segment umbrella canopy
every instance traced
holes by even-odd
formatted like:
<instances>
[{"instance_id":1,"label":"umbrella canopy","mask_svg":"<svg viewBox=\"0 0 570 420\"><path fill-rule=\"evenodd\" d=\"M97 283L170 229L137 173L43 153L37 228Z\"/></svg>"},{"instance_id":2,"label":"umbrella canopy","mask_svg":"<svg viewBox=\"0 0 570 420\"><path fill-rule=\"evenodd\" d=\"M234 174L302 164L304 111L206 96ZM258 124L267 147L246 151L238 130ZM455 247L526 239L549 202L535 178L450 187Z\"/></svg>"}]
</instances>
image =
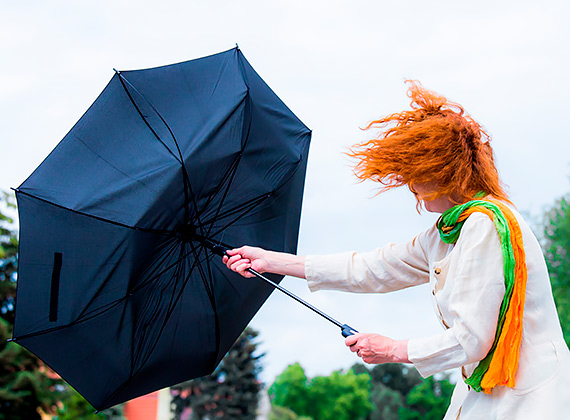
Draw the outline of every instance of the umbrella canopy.
<instances>
[{"instance_id":1,"label":"umbrella canopy","mask_svg":"<svg viewBox=\"0 0 570 420\"><path fill-rule=\"evenodd\" d=\"M238 48L208 57L151 69L117 72L90 108L32 175L16 190L20 219L20 242L18 284L14 340L38 355L99 410L167 386L211 373L273 289L257 279L246 279L231 271L204 245L248 243L279 251L296 252L304 179L311 133L254 71ZM280 276L269 276L278 283Z\"/></svg>"}]
</instances>

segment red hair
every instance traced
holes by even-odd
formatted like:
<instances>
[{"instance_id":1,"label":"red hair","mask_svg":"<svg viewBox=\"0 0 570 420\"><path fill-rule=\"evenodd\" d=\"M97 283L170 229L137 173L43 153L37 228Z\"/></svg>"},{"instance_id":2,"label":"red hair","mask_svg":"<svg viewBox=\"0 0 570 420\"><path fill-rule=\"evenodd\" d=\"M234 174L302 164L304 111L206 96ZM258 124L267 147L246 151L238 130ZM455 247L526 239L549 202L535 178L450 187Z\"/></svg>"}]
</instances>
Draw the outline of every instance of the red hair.
<instances>
[{"instance_id":1,"label":"red hair","mask_svg":"<svg viewBox=\"0 0 570 420\"><path fill-rule=\"evenodd\" d=\"M437 184L437 191L429 197L423 197L431 200L447 194L458 204L471 200L479 191L498 199L510 202L501 182L495 165L489 136L479 124L465 113L462 106L449 101L444 97L426 89L417 81L405 81L409 84L408 95L411 99L411 110L393 114L373 121L363 129L378 128L385 128L376 138L354 145L348 154L358 160L353 171L360 180L370 179L382 183L379 193L396 187L407 185L417 198L419 210L422 203L421 199L414 189L414 185L428 183Z\"/></svg>"}]
</instances>

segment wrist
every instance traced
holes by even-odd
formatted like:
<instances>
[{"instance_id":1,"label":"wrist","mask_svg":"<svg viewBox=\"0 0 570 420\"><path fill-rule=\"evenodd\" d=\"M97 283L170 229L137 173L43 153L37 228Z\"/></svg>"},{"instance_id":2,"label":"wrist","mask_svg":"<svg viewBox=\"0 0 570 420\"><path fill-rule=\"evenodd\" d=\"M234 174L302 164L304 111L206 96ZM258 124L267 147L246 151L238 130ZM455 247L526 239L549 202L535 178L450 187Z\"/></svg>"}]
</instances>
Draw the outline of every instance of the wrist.
<instances>
[{"instance_id":1,"label":"wrist","mask_svg":"<svg viewBox=\"0 0 570 420\"><path fill-rule=\"evenodd\" d=\"M266 271L277 274L286 275L290 275L296 277L304 278L304 256L272 251L264 251L263 258L266 264Z\"/></svg>"},{"instance_id":2,"label":"wrist","mask_svg":"<svg viewBox=\"0 0 570 420\"><path fill-rule=\"evenodd\" d=\"M408 340L395 340L393 346L392 353L394 360L394 362L399 363L410 363L408 355Z\"/></svg>"}]
</instances>

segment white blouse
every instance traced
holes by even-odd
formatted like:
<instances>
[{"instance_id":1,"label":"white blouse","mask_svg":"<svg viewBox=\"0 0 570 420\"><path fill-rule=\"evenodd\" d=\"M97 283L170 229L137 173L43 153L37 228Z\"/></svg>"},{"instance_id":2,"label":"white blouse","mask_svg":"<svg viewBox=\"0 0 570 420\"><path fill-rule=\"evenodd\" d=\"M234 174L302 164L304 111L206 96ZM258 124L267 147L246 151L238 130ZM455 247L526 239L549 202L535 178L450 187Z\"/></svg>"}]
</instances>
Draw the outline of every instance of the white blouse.
<instances>
[{"instance_id":1,"label":"white blouse","mask_svg":"<svg viewBox=\"0 0 570 420\"><path fill-rule=\"evenodd\" d=\"M408 357L423 378L453 368L461 368L463 379L469 377L480 360L486 356L494 340L500 306L505 292L502 255L498 233L491 219L483 213L474 213L466 220L456 245L444 244L435 225L406 244L396 245L392 244L368 253L347 253L323 256L306 256L305 273L310 290L331 289L364 293L384 293L430 282L436 316L445 330L435 336L409 339ZM553 298L548 274L542 251L535 237L522 217L514 211L522 230L528 275L523 323L523 333L515 388L497 386L488 394L473 391L461 379L457 384L445 419L555 419L570 418L570 353L564 341Z\"/></svg>"}]
</instances>

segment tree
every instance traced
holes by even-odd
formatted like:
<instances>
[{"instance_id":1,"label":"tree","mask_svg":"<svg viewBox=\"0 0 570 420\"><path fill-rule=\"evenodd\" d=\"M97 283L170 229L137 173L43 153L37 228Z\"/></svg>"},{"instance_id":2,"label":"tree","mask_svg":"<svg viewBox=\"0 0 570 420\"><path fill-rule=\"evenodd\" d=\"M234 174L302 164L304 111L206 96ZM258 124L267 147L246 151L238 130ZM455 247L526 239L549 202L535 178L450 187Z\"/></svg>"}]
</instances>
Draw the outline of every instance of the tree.
<instances>
[{"instance_id":1,"label":"tree","mask_svg":"<svg viewBox=\"0 0 570 420\"><path fill-rule=\"evenodd\" d=\"M367 375L357 375L350 369L347 373L342 373L337 371L328 376L317 376L311 380L309 390L310 403L306 413L301 413L320 420L348 420L365 419L373 407L369 400L370 386L370 377Z\"/></svg>"},{"instance_id":2,"label":"tree","mask_svg":"<svg viewBox=\"0 0 570 420\"><path fill-rule=\"evenodd\" d=\"M404 396L408 394L414 387L422 382L422 378L416 369L407 366L403 364L391 363L375 365L372 369L371 372L372 385L381 384L393 390L397 391Z\"/></svg>"},{"instance_id":3,"label":"tree","mask_svg":"<svg viewBox=\"0 0 570 420\"><path fill-rule=\"evenodd\" d=\"M545 212L545 221L543 249L550 276L553 292L566 343L570 346L570 243L570 207L569 198L562 198L555 202L553 207Z\"/></svg>"},{"instance_id":4,"label":"tree","mask_svg":"<svg viewBox=\"0 0 570 420\"><path fill-rule=\"evenodd\" d=\"M301 366L296 364L288 366L282 374L278 376L269 390L269 394L272 399L272 406L281 406L289 408L297 414L321 420L349 420L364 419L373 407L369 400L370 384L370 376L366 374L357 375L351 370L345 373L335 372L328 376L316 376L309 382Z\"/></svg>"},{"instance_id":5,"label":"tree","mask_svg":"<svg viewBox=\"0 0 570 420\"><path fill-rule=\"evenodd\" d=\"M308 395L308 380L303 369L298 362L287 367L275 380L267 392L272 400L272 406L286 407L298 414L307 413L307 405L309 404Z\"/></svg>"},{"instance_id":6,"label":"tree","mask_svg":"<svg viewBox=\"0 0 570 420\"><path fill-rule=\"evenodd\" d=\"M254 342L259 333L248 327L237 340L216 369L213 374L183 383L172 388L173 398L173 419L177 420L185 410L191 410L193 419L250 420L255 420L261 385L257 378L260 369L259 360L264 355L255 355L258 343Z\"/></svg>"},{"instance_id":7,"label":"tree","mask_svg":"<svg viewBox=\"0 0 570 420\"><path fill-rule=\"evenodd\" d=\"M16 279L17 259L18 243L16 235L13 229L13 219L7 214L7 211L14 211L15 208L14 197L4 192L0 192L0 317L7 321L12 326L14 322L14 316L16 289ZM4 212L1 211L3 206Z\"/></svg>"},{"instance_id":8,"label":"tree","mask_svg":"<svg viewBox=\"0 0 570 420\"><path fill-rule=\"evenodd\" d=\"M78 419L85 420L120 420L124 419L123 414L123 404L105 410L100 412L96 412L89 402L88 402L76 391L67 384L66 390L62 398L62 403L58 409L57 414L52 420L74 420Z\"/></svg>"},{"instance_id":9,"label":"tree","mask_svg":"<svg viewBox=\"0 0 570 420\"><path fill-rule=\"evenodd\" d=\"M284 407L277 406L273 406L268 416L268 420L313 420L312 418L305 416L299 416L292 410L288 408Z\"/></svg>"},{"instance_id":10,"label":"tree","mask_svg":"<svg viewBox=\"0 0 570 420\"><path fill-rule=\"evenodd\" d=\"M407 406L399 408L399 415L401 420L439 420L444 417L450 402L454 387L447 378L440 380L436 380L432 377L429 377L410 391L406 398Z\"/></svg>"},{"instance_id":11,"label":"tree","mask_svg":"<svg viewBox=\"0 0 570 420\"><path fill-rule=\"evenodd\" d=\"M364 365L360 363L356 363L350 368L356 373L365 373L370 375L372 388L370 394L370 400L374 408L368 415L367 420L397 420L399 409L405 405L405 397L411 389L422 382L422 378L416 370L405 365L393 363L376 365L370 370Z\"/></svg>"},{"instance_id":12,"label":"tree","mask_svg":"<svg viewBox=\"0 0 570 420\"><path fill-rule=\"evenodd\" d=\"M63 382L55 375L38 359L22 347L14 342L6 342L12 335L14 316L16 289L17 247L18 243L13 227L13 221L6 213L15 208L13 197L3 192L0 198L0 369L0 420L33 420L41 418L40 411L47 413L54 413L63 389Z\"/></svg>"},{"instance_id":13,"label":"tree","mask_svg":"<svg viewBox=\"0 0 570 420\"><path fill-rule=\"evenodd\" d=\"M404 406L405 397L399 392L390 388L382 383L374 384L370 395L370 399L374 406L374 410L369 414L368 419L371 420L399 420L399 409Z\"/></svg>"}]
</instances>

